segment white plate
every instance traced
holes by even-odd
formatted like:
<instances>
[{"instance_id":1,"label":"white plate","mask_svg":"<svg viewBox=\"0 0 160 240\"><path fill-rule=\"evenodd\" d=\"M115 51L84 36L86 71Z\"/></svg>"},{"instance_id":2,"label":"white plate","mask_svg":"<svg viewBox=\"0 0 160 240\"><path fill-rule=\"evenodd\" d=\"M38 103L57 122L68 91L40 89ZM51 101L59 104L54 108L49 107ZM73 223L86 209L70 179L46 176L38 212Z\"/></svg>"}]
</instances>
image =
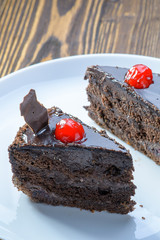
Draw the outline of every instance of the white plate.
<instances>
[{"instance_id":1,"label":"white plate","mask_svg":"<svg viewBox=\"0 0 160 240\"><path fill-rule=\"evenodd\" d=\"M159 185L160 181L160 167L142 154L134 150L126 144L122 143L130 150L134 160L135 172L134 174L137 187L135 198L137 203L136 208L132 213L125 215L110 214L106 212L98 213L99 212L92 213L88 211L80 211L79 209L63 207L56 207L33 203L23 194L14 187L11 179L12 175L7 152L8 145L12 142L18 129L24 122L19 111L19 104L31 88L36 89L39 101L47 107L58 106L63 110L78 117L83 121L92 126L97 126L88 116L83 106L88 104L85 89L88 82L83 80L86 67L94 64L115 66L128 67L138 63L143 63L149 66L155 72L160 72L160 59L132 55L100 54L95 55L89 55L70 57L51 61L35 65L19 71L3 78L0 81L0 174L0 237L9 240L54 240L52 239L61 240L73 239L88 240L99 240L103 239L108 240L112 239L125 240L144 239L151 240L160 239L160 189ZM138 205L142 204L143 208Z\"/></svg>"}]
</instances>

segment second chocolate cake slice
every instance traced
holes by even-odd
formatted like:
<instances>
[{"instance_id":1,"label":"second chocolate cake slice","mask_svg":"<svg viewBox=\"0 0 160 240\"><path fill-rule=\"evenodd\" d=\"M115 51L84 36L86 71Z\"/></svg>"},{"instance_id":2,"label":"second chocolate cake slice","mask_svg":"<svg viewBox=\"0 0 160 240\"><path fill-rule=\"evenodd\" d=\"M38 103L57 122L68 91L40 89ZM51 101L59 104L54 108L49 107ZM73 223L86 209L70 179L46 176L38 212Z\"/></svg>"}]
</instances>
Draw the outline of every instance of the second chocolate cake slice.
<instances>
[{"instance_id":1,"label":"second chocolate cake slice","mask_svg":"<svg viewBox=\"0 0 160 240\"><path fill-rule=\"evenodd\" d=\"M105 132L99 132L83 123L78 119L70 115L63 112L58 107L48 108L48 126L36 135L27 124L20 128L14 141L9 148L9 155L13 173L13 181L16 187L30 197L33 201L56 205L76 207L88 210L95 210L99 211L106 210L113 213L118 213L125 214L132 211L135 203L131 198L135 192L135 187L132 181L133 164L131 156L127 150L107 136ZM81 124L85 133L83 138L79 141L68 143L64 143L56 139L55 134L57 123L64 119L71 119Z\"/></svg>"},{"instance_id":2,"label":"second chocolate cake slice","mask_svg":"<svg viewBox=\"0 0 160 240\"><path fill-rule=\"evenodd\" d=\"M85 79L89 79L89 83L87 89L88 99L91 105L87 107L89 115L98 124L107 129L120 138L131 145L136 149L142 152L152 159L158 164L160 165L160 74L153 74L153 83L148 88L142 89L136 89L124 82L125 76L128 70L124 68L104 66L90 66L86 72Z\"/></svg>"}]
</instances>

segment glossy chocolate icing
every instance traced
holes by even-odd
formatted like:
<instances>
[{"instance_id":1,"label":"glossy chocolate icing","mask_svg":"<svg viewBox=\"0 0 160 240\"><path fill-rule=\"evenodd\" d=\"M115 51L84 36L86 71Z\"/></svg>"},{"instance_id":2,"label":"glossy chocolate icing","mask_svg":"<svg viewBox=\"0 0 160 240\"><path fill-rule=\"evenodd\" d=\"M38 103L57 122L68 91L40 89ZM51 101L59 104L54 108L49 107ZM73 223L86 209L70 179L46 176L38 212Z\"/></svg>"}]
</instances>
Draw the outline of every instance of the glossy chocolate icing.
<instances>
[{"instance_id":1,"label":"glossy chocolate icing","mask_svg":"<svg viewBox=\"0 0 160 240\"><path fill-rule=\"evenodd\" d=\"M117 67L101 66L97 66L98 70L103 71L104 71L109 78L113 81L118 81L119 83L124 85L130 91L134 94L135 94L148 103L149 103L156 107L158 111L159 109L160 111L160 74L153 73L153 79L154 83L149 86L149 88L141 89L136 89L132 87L131 87L126 83L124 81L124 77L128 70L129 69Z\"/></svg>"},{"instance_id":2,"label":"glossy chocolate icing","mask_svg":"<svg viewBox=\"0 0 160 240\"><path fill-rule=\"evenodd\" d=\"M103 131L103 134L100 134L99 132L92 128L86 125L76 118L72 116L62 112L59 108L54 107L48 110L49 121L49 124L45 130L36 136L29 127L26 127L26 129L23 134L24 145L25 144L40 146L61 146L65 145L65 144L55 138L54 133L56 125L61 119L67 118L71 118L75 120L80 122L83 126L85 131L85 137L81 141L72 143L68 143L67 146L74 146L91 147L102 148L110 150L123 152L127 152L127 150L113 140L107 137L107 136Z\"/></svg>"}]
</instances>

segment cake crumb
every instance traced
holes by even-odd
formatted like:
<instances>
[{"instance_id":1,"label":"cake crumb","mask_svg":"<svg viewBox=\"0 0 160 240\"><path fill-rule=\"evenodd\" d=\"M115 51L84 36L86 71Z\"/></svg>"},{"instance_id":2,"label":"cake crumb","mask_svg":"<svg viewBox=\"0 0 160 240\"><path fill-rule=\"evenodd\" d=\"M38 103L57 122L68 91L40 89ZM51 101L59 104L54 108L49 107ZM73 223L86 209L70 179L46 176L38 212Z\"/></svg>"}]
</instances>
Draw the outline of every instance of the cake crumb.
<instances>
[{"instance_id":1,"label":"cake crumb","mask_svg":"<svg viewBox=\"0 0 160 240\"><path fill-rule=\"evenodd\" d=\"M145 217L142 217L143 220L145 220Z\"/></svg>"},{"instance_id":2,"label":"cake crumb","mask_svg":"<svg viewBox=\"0 0 160 240\"><path fill-rule=\"evenodd\" d=\"M143 208L143 205L142 204L138 206L142 207L140 208Z\"/></svg>"},{"instance_id":3,"label":"cake crumb","mask_svg":"<svg viewBox=\"0 0 160 240\"><path fill-rule=\"evenodd\" d=\"M83 178L80 178L80 182L83 182L84 181Z\"/></svg>"},{"instance_id":4,"label":"cake crumb","mask_svg":"<svg viewBox=\"0 0 160 240\"><path fill-rule=\"evenodd\" d=\"M140 159L135 159L134 162L140 162Z\"/></svg>"}]
</instances>

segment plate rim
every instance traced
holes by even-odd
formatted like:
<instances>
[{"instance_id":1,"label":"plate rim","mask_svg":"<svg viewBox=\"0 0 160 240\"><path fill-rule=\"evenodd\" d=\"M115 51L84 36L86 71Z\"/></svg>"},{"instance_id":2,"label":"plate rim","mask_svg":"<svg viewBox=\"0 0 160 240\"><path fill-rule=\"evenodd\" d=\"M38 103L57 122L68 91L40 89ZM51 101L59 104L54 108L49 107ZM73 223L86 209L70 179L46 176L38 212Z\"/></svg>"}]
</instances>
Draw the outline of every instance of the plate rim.
<instances>
[{"instance_id":1,"label":"plate rim","mask_svg":"<svg viewBox=\"0 0 160 240\"><path fill-rule=\"evenodd\" d=\"M92 54L85 54L75 55L63 57L58 58L49 60L46 61L33 64L30 65L22 68L16 71L10 73L0 78L0 83L5 80L6 80L11 77L32 69L34 69L45 66L45 65L52 64L56 62L61 62L71 60L75 60L83 58L101 57L117 57L128 58L128 57L133 59L135 58L153 60L159 62L160 60L160 58L149 56L140 55L132 54L114 53L94 53Z\"/></svg>"}]
</instances>

